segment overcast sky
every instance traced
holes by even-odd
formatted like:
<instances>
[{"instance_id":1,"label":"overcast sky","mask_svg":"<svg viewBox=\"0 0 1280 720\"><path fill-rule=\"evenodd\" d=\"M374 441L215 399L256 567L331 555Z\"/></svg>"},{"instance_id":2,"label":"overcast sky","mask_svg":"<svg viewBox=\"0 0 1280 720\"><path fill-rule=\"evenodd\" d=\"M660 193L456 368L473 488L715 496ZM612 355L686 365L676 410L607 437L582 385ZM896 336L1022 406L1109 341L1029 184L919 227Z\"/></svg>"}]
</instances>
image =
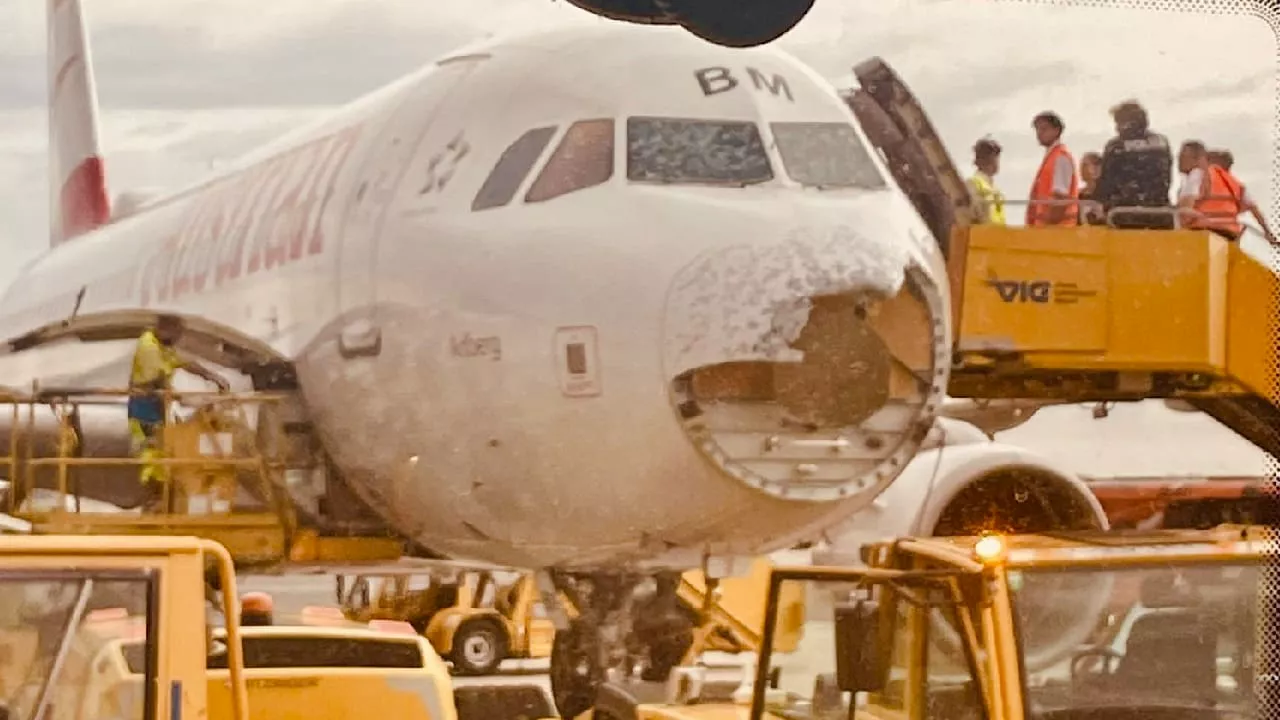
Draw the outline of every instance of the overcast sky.
<instances>
[{"instance_id":1,"label":"overcast sky","mask_svg":"<svg viewBox=\"0 0 1280 720\"><path fill-rule=\"evenodd\" d=\"M816 8L781 44L837 83L850 76L849 67L873 54L885 57L917 92L963 172L971 172L969 147L982 134L993 134L1006 148L999 183L1010 197L1023 198L1041 155L1028 124L1037 111L1055 109L1067 123L1066 143L1077 153L1100 148L1112 131L1107 109L1120 99L1137 98L1148 107L1154 127L1176 143L1192 137L1234 151L1237 174L1273 218L1272 166L1277 104L1277 51L1275 34L1261 19L1224 13L1130 10L1014 0L818 0ZM85 0L101 106L102 136L111 191L179 186L304 119L314 117L486 33L564 22L605 22L556 0ZM33 0L0 0L0 246L5 250L0 282L9 282L16 267L46 247L44 3ZM1261 460L1229 436L1200 422L1198 458L1220 450L1256 470ZM1159 407L1129 414L1130 423L1166 422L1169 428L1188 428L1188 416L1170 416Z\"/></svg>"}]
</instances>

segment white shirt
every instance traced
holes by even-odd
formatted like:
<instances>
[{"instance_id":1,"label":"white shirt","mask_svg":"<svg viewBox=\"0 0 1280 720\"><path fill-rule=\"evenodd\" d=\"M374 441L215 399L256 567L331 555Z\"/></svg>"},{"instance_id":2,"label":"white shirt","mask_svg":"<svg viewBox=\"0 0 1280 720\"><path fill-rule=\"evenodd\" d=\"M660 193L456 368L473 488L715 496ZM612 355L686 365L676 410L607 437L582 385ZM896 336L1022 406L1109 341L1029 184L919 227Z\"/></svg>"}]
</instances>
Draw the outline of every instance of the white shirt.
<instances>
[{"instance_id":1,"label":"white shirt","mask_svg":"<svg viewBox=\"0 0 1280 720\"><path fill-rule=\"evenodd\" d=\"M1178 192L1178 199L1200 199L1204 178L1204 170L1197 167L1185 175L1181 186ZM1241 206L1246 208L1252 206L1252 200L1246 188L1242 187L1241 196Z\"/></svg>"},{"instance_id":2,"label":"white shirt","mask_svg":"<svg viewBox=\"0 0 1280 720\"><path fill-rule=\"evenodd\" d=\"M1074 172L1073 162L1065 155L1059 155L1054 164L1053 170L1051 192L1067 195L1071 188L1072 176ZM1061 143L1057 143L1049 149L1051 151Z\"/></svg>"},{"instance_id":3,"label":"white shirt","mask_svg":"<svg viewBox=\"0 0 1280 720\"><path fill-rule=\"evenodd\" d=\"M1193 169L1184 176L1182 184L1179 189L1178 194L1178 200L1189 199L1199 199L1201 196L1201 191L1204 179L1204 170L1198 167Z\"/></svg>"}]
</instances>

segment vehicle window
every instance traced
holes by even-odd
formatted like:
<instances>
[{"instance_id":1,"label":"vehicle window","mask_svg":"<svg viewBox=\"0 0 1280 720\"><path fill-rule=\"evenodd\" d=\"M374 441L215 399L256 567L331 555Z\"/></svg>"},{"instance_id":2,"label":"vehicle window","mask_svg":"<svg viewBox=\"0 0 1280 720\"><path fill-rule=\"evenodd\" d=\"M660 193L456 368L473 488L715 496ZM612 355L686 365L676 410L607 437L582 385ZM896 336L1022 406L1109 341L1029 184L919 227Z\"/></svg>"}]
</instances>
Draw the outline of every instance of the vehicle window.
<instances>
[{"instance_id":1,"label":"vehicle window","mask_svg":"<svg viewBox=\"0 0 1280 720\"><path fill-rule=\"evenodd\" d=\"M774 176L758 127L752 122L742 122L634 117L627 121L628 179L637 182L676 184L705 184L738 186L770 181Z\"/></svg>"},{"instance_id":2,"label":"vehicle window","mask_svg":"<svg viewBox=\"0 0 1280 720\"><path fill-rule=\"evenodd\" d=\"M907 712L912 700L923 697L929 708L922 716L931 720L982 720L987 716L975 678L974 665L954 631L957 614L949 610L955 598L941 584L921 583L900 591L886 585L876 588L874 599L882 605L879 622L888 624L888 677L881 692L864 694L868 717L892 717ZM785 581L782 586L794 586L807 608L798 614L780 602L768 611L776 614L775 638L794 633L799 637L795 651L787 652L778 647L765 648L770 671L778 671L778 688L788 695L768 710L779 717L799 717L840 718L853 717L849 710L850 696L835 685L839 665L832 607L866 599L866 588L847 581ZM978 663L982 661L981 648L968 648L976 651Z\"/></svg>"},{"instance_id":3,"label":"vehicle window","mask_svg":"<svg viewBox=\"0 0 1280 720\"><path fill-rule=\"evenodd\" d=\"M982 662L983 651L963 642L957 613L946 592L938 588L917 593L928 599L929 607L914 606L900 593L889 591L882 594L884 600L893 603L896 618L892 625L895 631L890 666L890 681L885 692L872 697L872 703L889 709L905 710L908 696L918 692L926 701L925 718L981 718L985 716L980 689L975 682L972 661ZM922 667L912 662L913 638L916 632L923 636L924 663ZM971 660L966 653L966 647L977 656ZM915 688L910 687L913 667Z\"/></svg>"},{"instance_id":4,"label":"vehicle window","mask_svg":"<svg viewBox=\"0 0 1280 720\"><path fill-rule=\"evenodd\" d=\"M1138 718L1144 713L1208 707L1227 715L1256 718L1258 710L1254 686L1258 609L1259 565L1187 563L1150 567L1093 567L1086 569L1028 569L1011 576L1010 585L1022 654L1028 658L1028 703L1034 708L1066 714L1101 706Z\"/></svg>"},{"instance_id":5,"label":"vehicle window","mask_svg":"<svg viewBox=\"0 0 1280 720\"><path fill-rule=\"evenodd\" d=\"M555 127L550 126L532 129L524 133L503 152L492 171L478 191L472 203L472 210L476 211L503 206L509 203L555 133Z\"/></svg>"},{"instance_id":6,"label":"vehicle window","mask_svg":"<svg viewBox=\"0 0 1280 720\"><path fill-rule=\"evenodd\" d=\"M242 637L245 669L266 668L307 668L330 667L361 668L421 668L425 664L418 644L411 638L402 641L374 638L308 636ZM226 669L228 656L223 652L210 657L208 663L209 669Z\"/></svg>"},{"instance_id":7,"label":"vehicle window","mask_svg":"<svg viewBox=\"0 0 1280 720\"><path fill-rule=\"evenodd\" d=\"M38 575L9 571L0 573L0 699L7 704L10 719L19 720L71 718L93 676L93 660L104 645L118 638L137 638L140 674L145 674L155 644L149 642L151 581L147 574L42 573ZM118 720L146 720L154 706L154 695L145 699L139 694L136 703L119 709Z\"/></svg>"},{"instance_id":8,"label":"vehicle window","mask_svg":"<svg viewBox=\"0 0 1280 720\"><path fill-rule=\"evenodd\" d=\"M610 119L594 119L574 123L569 128L525 197L526 202L542 202L568 193L606 183L614 174L614 121Z\"/></svg>"},{"instance_id":9,"label":"vehicle window","mask_svg":"<svg viewBox=\"0 0 1280 720\"><path fill-rule=\"evenodd\" d=\"M875 190L886 188L887 184L867 148L851 125L844 123L812 122L779 122L770 125L786 173L793 180L805 186L824 188L854 188Z\"/></svg>"}]
</instances>

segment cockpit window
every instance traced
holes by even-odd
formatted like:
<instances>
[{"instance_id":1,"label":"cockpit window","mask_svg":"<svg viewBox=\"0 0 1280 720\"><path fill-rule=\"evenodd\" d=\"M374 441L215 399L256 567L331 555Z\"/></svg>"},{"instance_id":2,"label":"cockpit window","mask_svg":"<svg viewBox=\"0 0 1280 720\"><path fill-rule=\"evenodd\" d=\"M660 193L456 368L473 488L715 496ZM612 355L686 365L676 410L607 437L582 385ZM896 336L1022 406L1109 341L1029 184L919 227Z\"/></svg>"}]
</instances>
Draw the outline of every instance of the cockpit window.
<instances>
[{"instance_id":1,"label":"cockpit window","mask_svg":"<svg viewBox=\"0 0 1280 720\"><path fill-rule=\"evenodd\" d=\"M881 189L887 187L885 180L876 166L869 151L852 126L845 123L813 122L780 122L771 124L771 129L786 172L790 178L801 185L824 188L844 188Z\"/></svg>"},{"instance_id":2,"label":"cockpit window","mask_svg":"<svg viewBox=\"0 0 1280 720\"><path fill-rule=\"evenodd\" d=\"M542 202L572 192L605 183L614 175L614 121L610 119L594 119L576 122L569 127L561 141L525 197L525 202Z\"/></svg>"},{"instance_id":3,"label":"cockpit window","mask_svg":"<svg viewBox=\"0 0 1280 720\"><path fill-rule=\"evenodd\" d=\"M754 123L744 122L632 117L627 122L628 162L628 180L640 182L682 184L746 185L770 181L774 176L759 130Z\"/></svg>"},{"instance_id":4,"label":"cockpit window","mask_svg":"<svg viewBox=\"0 0 1280 720\"><path fill-rule=\"evenodd\" d=\"M472 209L474 211L503 206L509 203L555 133L556 127L551 126L532 129L524 133L505 150L473 200Z\"/></svg>"}]
</instances>

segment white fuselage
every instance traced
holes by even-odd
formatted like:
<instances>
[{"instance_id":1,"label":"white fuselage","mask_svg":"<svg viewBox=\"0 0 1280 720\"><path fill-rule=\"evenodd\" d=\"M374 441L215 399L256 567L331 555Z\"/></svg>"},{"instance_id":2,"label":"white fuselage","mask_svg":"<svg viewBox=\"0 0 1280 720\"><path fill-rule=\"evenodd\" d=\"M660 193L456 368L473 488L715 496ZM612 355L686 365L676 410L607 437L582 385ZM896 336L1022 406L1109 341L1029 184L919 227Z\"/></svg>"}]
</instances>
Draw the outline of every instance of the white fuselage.
<instances>
[{"instance_id":1,"label":"white fuselage","mask_svg":"<svg viewBox=\"0 0 1280 720\"><path fill-rule=\"evenodd\" d=\"M764 553L814 533L864 507L894 479L919 444L907 428L928 424L945 384L950 325L944 276L931 236L877 159L866 158L863 187L803 187L789 176L770 122L855 124L836 92L802 64L773 49L731 50L703 43L680 31L607 24L602 28L559 30L470 47L351 105L325 122L271 145L218 177L53 249L27 268L0 304L0 333L8 338L67 317L82 287L81 318L147 309L199 319L261 343L295 364L307 407L328 453L353 488L397 530L442 553L532 567L652 563L688 566L703 556ZM867 422L886 424L890 444L871 459L823 466L843 450L814 449L812 465L790 474L795 458L752 460L760 484L742 479L760 440L758 407L742 405L743 423L699 442L682 422L671 384L683 372L724 362L778 359L762 337L777 333L783 307L816 295L865 290L893 296L911 262L926 276L934 329L916 337L930 361L919 403ZM628 117L756 123L773 179L738 188L723 184L629 181ZM491 171L517 138L548 127L529 170L491 181ZM706 157L676 158L696 175L737 145L722 138ZM473 208L480 196L512 198L499 206ZM597 121L561 146L570 125ZM676 162L658 149L648 163ZM825 478L806 487L803 471ZM716 415L722 429L739 421Z\"/></svg>"}]
</instances>

